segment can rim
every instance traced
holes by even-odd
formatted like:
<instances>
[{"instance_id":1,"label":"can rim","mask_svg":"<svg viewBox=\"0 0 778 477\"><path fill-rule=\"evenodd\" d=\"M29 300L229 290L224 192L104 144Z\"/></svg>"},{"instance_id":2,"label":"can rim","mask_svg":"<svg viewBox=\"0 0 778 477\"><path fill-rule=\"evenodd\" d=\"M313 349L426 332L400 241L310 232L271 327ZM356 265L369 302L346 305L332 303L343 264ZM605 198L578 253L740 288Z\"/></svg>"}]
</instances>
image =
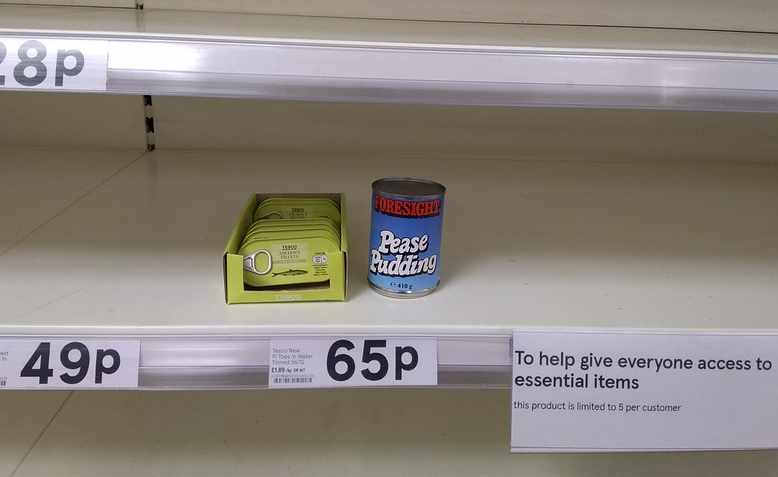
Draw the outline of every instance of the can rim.
<instances>
[{"instance_id":1,"label":"can rim","mask_svg":"<svg viewBox=\"0 0 778 477\"><path fill-rule=\"evenodd\" d=\"M386 195L390 195L395 197L412 198L433 198L443 196L446 191L446 187L439 183L431 180L409 177L388 177L375 180L372 184L372 189ZM430 186L438 190L427 194L405 194L382 189L380 186L400 182L413 182Z\"/></svg>"}]
</instances>

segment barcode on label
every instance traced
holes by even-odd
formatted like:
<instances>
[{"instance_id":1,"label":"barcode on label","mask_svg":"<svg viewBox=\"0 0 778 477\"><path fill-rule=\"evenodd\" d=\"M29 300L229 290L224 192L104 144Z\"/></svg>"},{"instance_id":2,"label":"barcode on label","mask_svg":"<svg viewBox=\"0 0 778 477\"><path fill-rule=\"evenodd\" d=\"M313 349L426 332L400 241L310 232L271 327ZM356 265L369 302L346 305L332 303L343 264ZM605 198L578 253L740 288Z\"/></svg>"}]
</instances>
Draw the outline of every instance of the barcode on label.
<instances>
[{"instance_id":1,"label":"barcode on label","mask_svg":"<svg viewBox=\"0 0 778 477\"><path fill-rule=\"evenodd\" d=\"M5 377L0 377L0 387L6 387L7 385L7 378Z\"/></svg>"},{"instance_id":2,"label":"barcode on label","mask_svg":"<svg viewBox=\"0 0 778 477\"><path fill-rule=\"evenodd\" d=\"M312 377L276 377L272 380L274 384L303 384L312 383Z\"/></svg>"}]
</instances>

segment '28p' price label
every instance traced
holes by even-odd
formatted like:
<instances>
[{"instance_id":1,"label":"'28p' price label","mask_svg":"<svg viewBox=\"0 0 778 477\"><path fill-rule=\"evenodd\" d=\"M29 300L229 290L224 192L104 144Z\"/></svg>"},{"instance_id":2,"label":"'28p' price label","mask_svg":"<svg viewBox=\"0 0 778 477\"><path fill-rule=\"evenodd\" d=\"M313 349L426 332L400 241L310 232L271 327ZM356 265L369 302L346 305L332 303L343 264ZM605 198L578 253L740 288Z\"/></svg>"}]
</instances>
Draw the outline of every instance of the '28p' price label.
<instances>
[{"instance_id":1,"label":"'28p' price label","mask_svg":"<svg viewBox=\"0 0 778 477\"><path fill-rule=\"evenodd\" d=\"M80 90L93 91L106 91L108 51L108 42L101 40L80 40L9 37L0 37L0 89L30 89L76 91Z\"/></svg>"},{"instance_id":2,"label":"'28p' price label","mask_svg":"<svg viewBox=\"0 0 778 477\"><path fill-rule=\"evenodd\" d=\"M24 340L0 340L0 388L20 389L103 388L133 388L138 386L138 378L140 346L138 341Z\"/></svg>"},{"instance_id":3,"label":"'28p' price label","mask_svg":"<svg viewBox=\"0 0 778 477\"><path fill-rule=\"evenodd\" d=\"M437 385L438 358L437 353L437 340L420 338L331 337L325 338L291 339L271 339L269 385L272 388L368 387L381 386L422 386Z\"/></svg>"}]
</instances>

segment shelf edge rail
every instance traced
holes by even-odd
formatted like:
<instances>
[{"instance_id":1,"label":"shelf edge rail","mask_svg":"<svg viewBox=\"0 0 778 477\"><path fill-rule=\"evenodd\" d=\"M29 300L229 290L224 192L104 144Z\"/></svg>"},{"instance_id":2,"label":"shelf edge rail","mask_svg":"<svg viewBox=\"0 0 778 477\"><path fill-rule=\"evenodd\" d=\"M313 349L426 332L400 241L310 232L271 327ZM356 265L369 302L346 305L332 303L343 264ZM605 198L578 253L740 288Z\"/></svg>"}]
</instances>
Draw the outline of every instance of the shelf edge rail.
<instances>
[{"instance_id":1,"label":"shelf edge rail","mask_svg":"<svg viewBox=\"0 0 778 477\"><path fill-rule=\"evenodd\" d=\"M662 109L682 110L778 112L778 55L697 51L527 47L319 40L294 40L282 38L212 38L178 35L27 32L0 30L0 35L108 42L107 92L122 94L173 95L362 102L413 103L452 105Z\"/></svg>"}]
</instances>

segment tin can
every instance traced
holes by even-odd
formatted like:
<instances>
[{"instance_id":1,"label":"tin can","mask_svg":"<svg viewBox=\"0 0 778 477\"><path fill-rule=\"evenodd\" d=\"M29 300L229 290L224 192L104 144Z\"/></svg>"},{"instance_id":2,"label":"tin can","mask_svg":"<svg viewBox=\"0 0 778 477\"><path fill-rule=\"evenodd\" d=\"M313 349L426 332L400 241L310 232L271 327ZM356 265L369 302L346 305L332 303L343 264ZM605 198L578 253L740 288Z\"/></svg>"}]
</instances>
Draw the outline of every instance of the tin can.
<instances>
[{"instance_id":1,"label":"tin can","mask_svg":"<svg viewBox=\"0 0 778 477\"><path fill-rule=\"evenodd\" d=\"M382 295L397 298L414 298L430 294L439 284L440 258L445 187L433 181L410 178L383 178L372 183L372 209L368 280L371 287Z\"/></svg>"}]
</instances>

